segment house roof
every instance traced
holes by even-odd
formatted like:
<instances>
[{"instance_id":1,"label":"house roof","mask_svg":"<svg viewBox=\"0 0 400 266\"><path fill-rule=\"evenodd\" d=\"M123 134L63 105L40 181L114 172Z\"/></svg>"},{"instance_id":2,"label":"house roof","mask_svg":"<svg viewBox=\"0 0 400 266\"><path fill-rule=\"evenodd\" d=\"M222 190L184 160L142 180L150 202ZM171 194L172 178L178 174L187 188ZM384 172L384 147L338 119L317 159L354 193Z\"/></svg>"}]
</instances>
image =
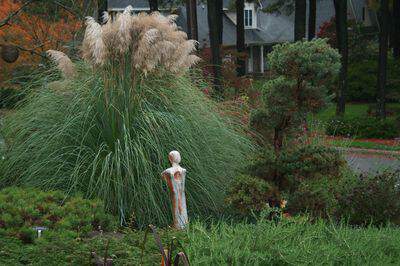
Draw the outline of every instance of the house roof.
<instances>
[{"instance_id":1,"label":"house roof","mask_svg":"<svg viewBox=\"0 0 400 266\"><path fill-rule=\"evenodd\" d=\"M258 27L254 29L245 29L245 41L247 45L270 44L288 41L293 41L294 37L294 14L289 15L284 13L278 14L272 14L263 12L259 9L257 12L257 20ZM227 46L232 46L236 45L236 15L228 9L232 0L223 0L225 11L223 18L223 44ZM207 7L205 3L198 1L197 9L198 27L198 32L200 47L209 46L209 32L207 12ZM328 21L336 14L332 0L319 0L317 3L317 19L316 24L317 32L324 22ZM131 5L136 10L149 10L148 0L108 0L108 11L120 11ZM349 0L349 12L354 19L362 20L362 12L367 0ZM187 31L187 15L185 5L178 7L179 15L177 22L178 26L182 28L182 30ZM274 0L259 0L260 6L265 7Z\"/></svg>"},{"instance_id":2,"label":"house roof","mask_svg":"<svg viewBox=\"0 0 400 266\"><path fill-rule=\"evenodd\" d=\"M124 10L127 6L131 5L134 9L138 9L143 10L149 9L149 4L148 0L109 0L107 1L108 5L107 6L109 11L119 11Z\"/></svg>"},{"instance_id":3,"label":"house roof","mask_svg":"<svg viewBox=\"0 0 400 266\"><path fill-rule=\"evenodd\" d=\"M149 1L147 0L107 0L108 6L108 10L111 11L119 11L124 9L128 6L131 5L134 9L141 10L149 10ZM228 7L229 9L230 5L231 0L223 0L223 7L227 9Z\"/></svg>"},{"instance_id":4,"label":"house roof","mask_svg":"<svg viewBox=\"0 0 400 266\"><path fill-rule=\"evenodd\" d=\"M198 30L198 35L199 39L200 47L209 46L209 36L208 17L207 6L204 4L200 4L197 6ZM234 22L229 18L227 14L224 14L223 19L223 44L227 46L232 46L236 45L236 26ZM262 34L260 32L262 31L255 29L245 29L245 39L247 45L261 44L265 44L268 40L264 39ZM182 29L182 30L187 31L187 16L186 7L180 7L180 14L178 18L177 23Z\"/></svg>"}]
</instances>

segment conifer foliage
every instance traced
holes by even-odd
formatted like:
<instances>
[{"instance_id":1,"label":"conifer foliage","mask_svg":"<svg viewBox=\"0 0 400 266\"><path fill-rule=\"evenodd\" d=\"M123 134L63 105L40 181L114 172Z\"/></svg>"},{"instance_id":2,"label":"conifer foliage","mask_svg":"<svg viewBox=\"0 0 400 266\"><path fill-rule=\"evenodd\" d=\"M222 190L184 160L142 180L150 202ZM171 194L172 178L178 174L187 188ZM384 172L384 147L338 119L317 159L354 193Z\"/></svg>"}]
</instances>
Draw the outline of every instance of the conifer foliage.
<instances>
[{"instance_id":1,"label":"conifer foliage","mask_svg":"<svg viewBox=\"0 0 400 266\"><path fill-rule=\"evenodd\" d=\"M290 161L296 159L299 164L306 161L305 157L300 160L295 150L301 148L300 138L304 132L301 126L305 124L307 114L319 111L328 101L327 91L340 69L340 56L336 50L330 47L324 39L318 39L308 42L287 43L275 46L273 51L267 56L271 72L271 78L265 85L262 92L262 104L252 115L251 120L252 126L261 136L262 144L265 148L261 159L256 162L253 168L257 175L273 182L280 190L284 190L293 180L285 183L283 179ZM295 173L299 174L302 179L301 165L297 165ZM325 155L317 155L316 161L326 157ZM329 159L325 162L332 163L337 161ZM273 151L268 152L271 146ZM293 173L293 168L288 172ZM304 151L298 154L305 154Z\"/></svg>"},{"instance_id":2,"label":"conifer foliage","mask_svg":"<svg viewBox=\"0 0 400 266\"><path fill-rule=\"evenodd\" d=\"M292 44L288 43L275 46L273 52L268 55L268 60L271 71L272 79L266 83L263 92L263 104L253 117L253 122L264 128L270 127L274 129L274 146L276 151L282 147L284 139L292 133L296 133L299 129L305 118L308 113L314 113L320 110L326 104L328 99L327 90L340 68L340 55L322 39L318 39L310 42L297 42Z\"/></svg>"}]
</instances>

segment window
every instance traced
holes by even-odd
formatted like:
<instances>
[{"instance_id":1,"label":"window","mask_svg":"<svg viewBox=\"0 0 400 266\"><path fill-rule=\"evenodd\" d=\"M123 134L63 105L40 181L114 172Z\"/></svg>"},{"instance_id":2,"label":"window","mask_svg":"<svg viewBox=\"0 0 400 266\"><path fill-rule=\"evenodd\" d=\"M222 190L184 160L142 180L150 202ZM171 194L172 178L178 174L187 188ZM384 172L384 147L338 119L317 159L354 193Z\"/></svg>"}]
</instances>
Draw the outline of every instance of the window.
<instances>
[{"instance_id":1,"label":"window","mask_svg":"<svg viewBox=\"0 0 400 266\"><path fill-rule=\"evenodd\" d=\"M253 10L249 9L245 9L244 12L244 18L245 22L244 23L245 27L252 27L253 25Z\"/></svg>"}]
</instances>

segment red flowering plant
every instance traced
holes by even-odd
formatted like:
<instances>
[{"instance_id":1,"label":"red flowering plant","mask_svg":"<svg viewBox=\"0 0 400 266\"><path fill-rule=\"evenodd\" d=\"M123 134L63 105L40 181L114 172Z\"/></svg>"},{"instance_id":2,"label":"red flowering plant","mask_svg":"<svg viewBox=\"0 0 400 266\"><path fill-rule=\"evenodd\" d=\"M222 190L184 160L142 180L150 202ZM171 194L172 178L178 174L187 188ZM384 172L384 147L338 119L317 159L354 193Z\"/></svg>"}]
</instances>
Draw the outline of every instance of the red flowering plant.
<instances>
[{"instance_id":1,"label":"red flowering plant","mask_svg":"<svg viewBox=\"0 0 400 266\"><path fill-rule=\"evenodd\" d=\"M374 34L368 34L362 30L363 25L359 23L353 19L348 21L348 42L350 61L356 61L359 59L365 59L365 54L374 55L374 48L371 42L374 38ZM322 24L317 35L318 38L328 39L328 44L337 49L336 19L333 17L329 20Z\"/></svg>"},{"instance_id":2,"label":"red flowering plant","mask_svg":"<svg viewBox=\"0 0 400 266\"><path fill-rule=\"evenodd\" d=\"M222 65L222 84L224 88L224 98L228 100L235 100L243 95L247 95L247 91L248 91L252 84L252 80L249 76L238 77L236 73L237 66L236 62L238 57L246 59L246 54L242 53L239 53L233 49L222 47L221 51ZM201 59L202 57L202 61L199 65L204 77L207 81L211 80L213 74L211 59L212 57L210 48L202 48L200 54ZM210 93L210 88L208 88L204 91L208 94Z\"/></svg>"}]
</instances>

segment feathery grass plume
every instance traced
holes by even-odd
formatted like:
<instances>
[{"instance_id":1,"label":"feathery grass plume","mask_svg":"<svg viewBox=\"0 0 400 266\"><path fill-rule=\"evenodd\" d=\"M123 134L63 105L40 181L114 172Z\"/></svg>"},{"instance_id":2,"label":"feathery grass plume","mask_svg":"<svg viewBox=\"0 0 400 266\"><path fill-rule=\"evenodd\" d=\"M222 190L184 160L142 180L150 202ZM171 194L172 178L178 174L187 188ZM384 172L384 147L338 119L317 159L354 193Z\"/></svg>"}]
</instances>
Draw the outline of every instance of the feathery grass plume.
<instances>
[{"instance_id":1,"label":"feathery grass plume","mask_svg":"<svg viewBox=\"0 0 400 266\"><path fill-rule=\"evenodd\" d=\"M82 45L82 55L85 59L94 64L100 65L104 63L104 60L106 56L104 43L102 37L102 27L91 17L86 17L86 29L84 39Z\"/></svg>"},{"instance_id":2,"label":"feathery grass plume","mask_svg":"<svg viewBox=\"0 0 400 266\"><path fill-rule=\"evenodd\" d=\"M57 66L57 67L61 72L63 74L64 78L72 78L76 74L74 65L73 64L70 58L64 53L60 51L52 50L48 50L47 53L48 55L53 61Z\"/></svg>"},{"instance_id":3,"label":"feathery grass plume","mask_svg":"<svg viewBox=\"0 0 400 266\"><path fill-rule=\"evenodd\" d=\"M96 66L111 66L116 62L125 62L128 57L133 73L138 72L142 73L146 75L160 67L174 73L183 73L199 61L198 57L192 54L196 48L196 42L192 40L187 40L187 35L183 31L179 31L175 21L178 16L172 15L167 17L155 12L150 15L143 13L136 15L132 15L132 7L128 6L122 13L117 14L115 20L108 19L107 12L104 16L105 24L101 26L92 18L87 18L85 36L82 47L84 59Z\"/></svg>"},{"instance_id":4,"label":"feathery grass plume","mask_svg":"<svg viewBox=\"0 0 400 266\"><path fill-rule=\"evenodd\" d=\"M188 171L186 185L189 213L191 217L216 213L222 210L226 184L246 162L251 146L239 124L227 117L222 117L216 104L207 98L192 81L187 70L195 60L191 54L193 41L189 41L171 23L171 19L156 13L151 15L127 16L121 13L119 20L109 21L102 27L89 18L83 48L86 62L76 63L77 76L65 83L68 95L58 93L48 87L45 78L43 88L30 96L25 105L5 120L2 130L8 144L6 159L1 161L0 187L12 184L27 185L50 189L61 189L70 194L81 192L87 197L99 197L104 199L107 209L120 215L122 221L134 214L139 225L145 226L149 224L166 225L172 221L171 208L167 189L159 174L169 166L167 154L172 150L179 150L183 156L182 164ZM122 25L129 28L130 42L126 50L117 49L119 44L128 40L119 35ZM95 51L96 43L104 44L100 57ZM177 69L178 65L185 65L187 69ZM185 51L176 51L186 46Z\"/></svg>"}]
</instances>

